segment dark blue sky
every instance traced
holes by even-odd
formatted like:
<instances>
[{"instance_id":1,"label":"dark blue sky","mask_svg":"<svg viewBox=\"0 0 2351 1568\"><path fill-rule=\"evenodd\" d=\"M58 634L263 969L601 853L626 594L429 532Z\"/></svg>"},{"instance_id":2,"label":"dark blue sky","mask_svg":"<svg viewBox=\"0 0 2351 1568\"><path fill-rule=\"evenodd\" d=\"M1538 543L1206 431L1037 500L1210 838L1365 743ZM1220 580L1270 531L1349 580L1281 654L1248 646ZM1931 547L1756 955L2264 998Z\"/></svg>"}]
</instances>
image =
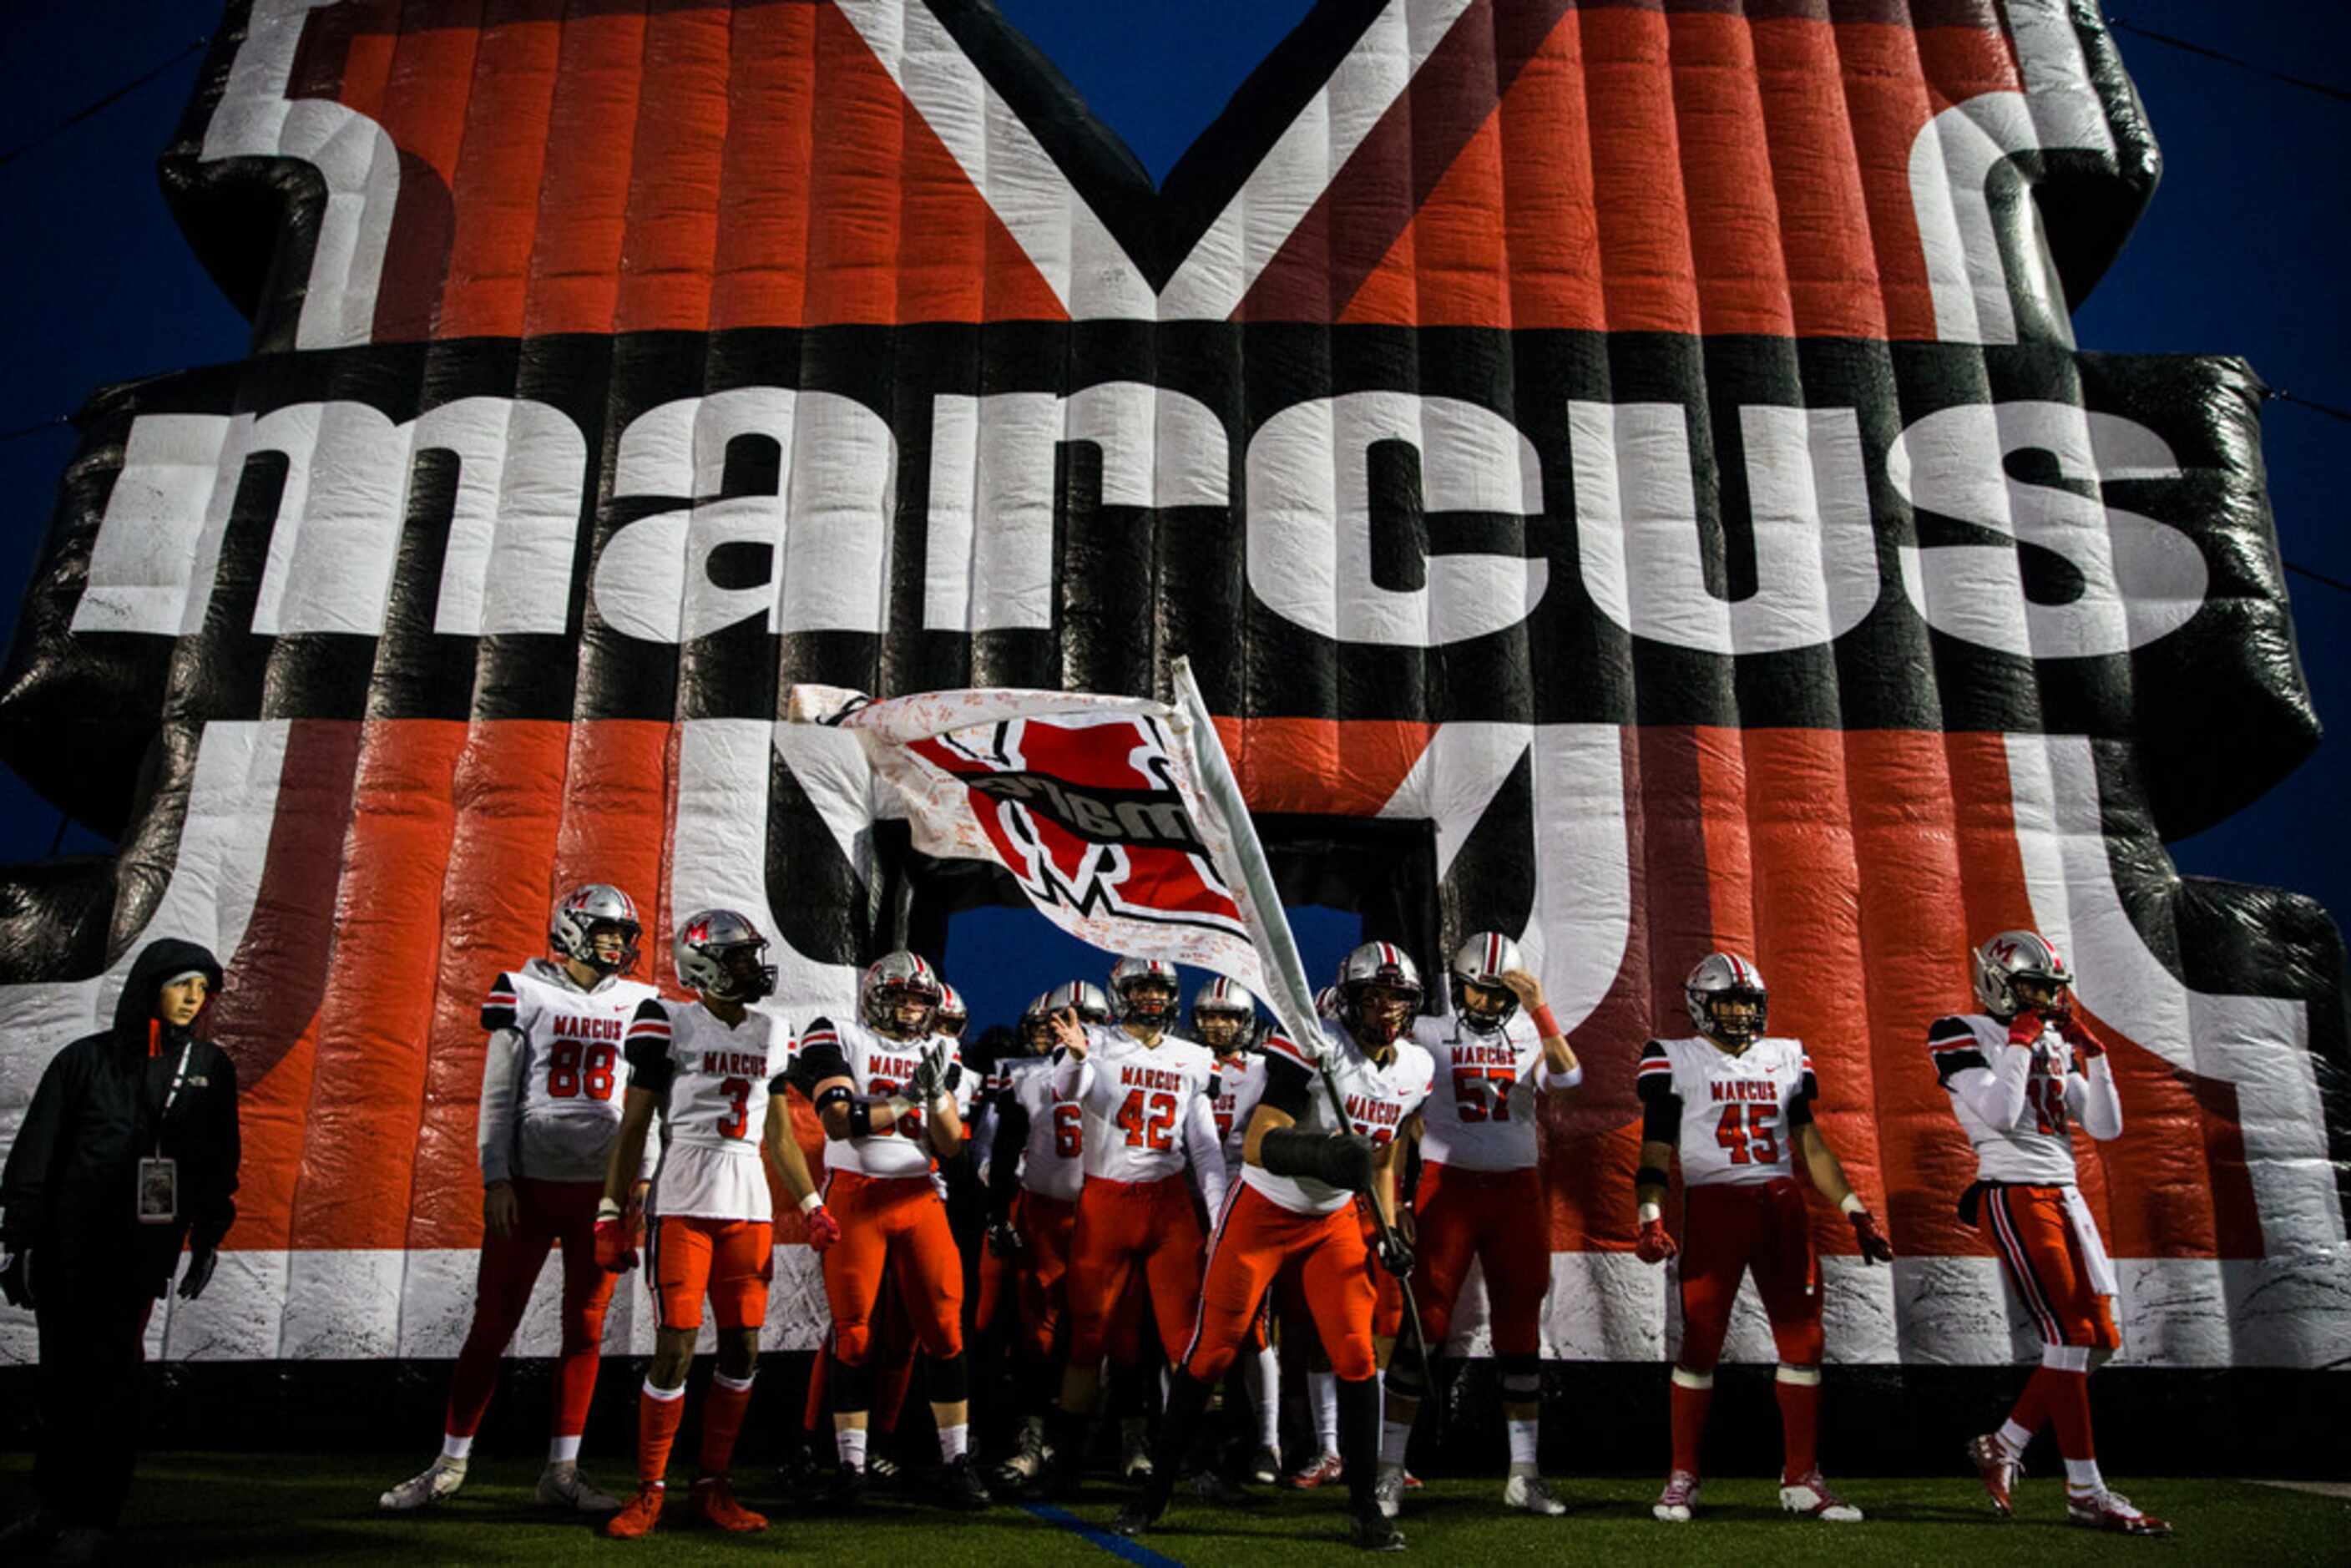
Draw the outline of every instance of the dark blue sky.
<instances>
[{"instance_id":1,"label":"dark blue sky","mask_svg":"<svg viewBox=\"0 0 2351 1568\"><path fill-rule=\"evenodd\" d=\"M2351 246L2351 192L2340 159L2351 138L2351 106L2124 32L2119 40L2165 153L2164 183L2125 254L2075 321L2085 350L2241 354L2273 385L2351 408L2342 270ZM0 169L0 198L11 240L0 260L0 313L13 371L0 386L0 432L68 413L97 386L244 356L247 330L183 245L158 192L154 165L193 88L199 58L193 55L156 81ZM1168 0L1140 6L1086 0L998 0L1004 12L1049 54L1155 174L1162 177L1232 89L1307 7L1298 0ZM2290 579L2305 669L2333 737L2294 775L2234 820L2172 847L2183 872L2285 886L2351 909L2350 742L2351 596L2299 576ZM217 19L207 0L13 0L0 26L8 92L0 100L0 151L14 150L177 52ZM2118 11L2135 23L2308 77L2351 80L2351 6L2292 1L2135 0ZM2264 421L2277 529L2289 561L2351 580L2351 536L2337 525L2334 490L2351 427L2290 402L2273 402ZM0 444L0 636L9 633L74 439L62 428ZM0 862L46 855L61 816L0 768ZM1335 921L1301 931L1318 973L1347 934ZM77 828L65 838L68 851L107 848Z\"/></svg>"}]
</instances>

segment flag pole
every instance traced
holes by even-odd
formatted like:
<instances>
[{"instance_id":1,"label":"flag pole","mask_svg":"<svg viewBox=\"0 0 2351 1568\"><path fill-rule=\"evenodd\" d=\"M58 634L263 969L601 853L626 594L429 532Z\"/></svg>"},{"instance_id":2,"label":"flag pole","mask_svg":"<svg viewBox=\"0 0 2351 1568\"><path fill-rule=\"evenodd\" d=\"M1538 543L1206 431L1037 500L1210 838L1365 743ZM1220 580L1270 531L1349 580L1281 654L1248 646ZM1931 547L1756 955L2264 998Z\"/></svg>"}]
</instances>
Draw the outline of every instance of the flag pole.
<instances>
[{"instance_id":1,"label":"flag pole","mask_svg":"<svg viewBox=\"0 0 2351 1568\"><path fill-rule=\"evenodd\" d=\"M1301 957L1251 817L1221 743L1221 738L1191 673L1187 657L1177 657L1171 669L1178 707L1195 734L1191 748L1198 762L1198 781L1229 828L1236 863L1232 868L1254 909L1258 952L1277 995L1270 998L1277 1018L1299 1045L1312 1043L1318 1074L1338 1127L1343 1133L1353 1126L1332 1074ZM1434 1390L1429 1354L1409 1277L1396 1276L1424 1390ZM1369 1193L1359 1196L1377 1232L1383 1251L1391 1244L1395 1230Z\"/></svg>"}]
</instances>

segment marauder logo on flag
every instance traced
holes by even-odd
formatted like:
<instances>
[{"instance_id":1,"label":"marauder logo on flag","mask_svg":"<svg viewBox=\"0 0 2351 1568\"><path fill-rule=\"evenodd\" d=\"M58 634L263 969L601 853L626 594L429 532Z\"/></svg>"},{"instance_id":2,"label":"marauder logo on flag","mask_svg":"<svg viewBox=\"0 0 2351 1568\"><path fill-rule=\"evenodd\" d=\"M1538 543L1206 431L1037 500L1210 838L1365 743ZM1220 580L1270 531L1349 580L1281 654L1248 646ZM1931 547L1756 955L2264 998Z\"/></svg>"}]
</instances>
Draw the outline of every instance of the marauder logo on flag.
<instances>
[{"instance_id":1,"label":"marauder logo on flag","mask_svg":"<svg viewBox=\"0 0 2351 1568\"><path fill-rule=\"evenodd\" d=\"M229 970L212 1026L237 1065L246 1152L238 1220L204 1299L158 1308L158 1354L337 1360L454 1354L482 1237L475 1132L488 987L538 952L560 889L609 882L643 909L650 979L674 988L664 936L693 909L740 909L768 936L788 1017L852 1006L859 967L993 879L903 876L876 819L915 812L1104 946L1184 956L1273 939L1217 833L1254 816L1282 887L1353 908L1432 977L1468 933L1511 935L1587 1072L1541 1127L1551 1354L1655 1363L1676 1333L1663 1282L1632 1253L1641 1048L1688 1030L1681 980L1710 948L1751 957L1819 1071L1818 1116L1902 1260L1865 1270L1835 1215L1819 1222L1834 1354L1874 1363L2006 1361L2017 1330L1990 1247L1953 1209L1975 1164L1926 1047L1936 1019L1971 1009L1969 951L1996 931L2033 928L2063 952L2113 1061L2128 1134L2084 1155L2083 1191L2117 1260L2126 1355L2150 1367L2323 1366L2351 1339L2343 945L2326 912L2288 893L2179 877L2165 851L2269 789L2317 743L2261 463L2261 382L2238 360L2077 347L2070 320L2154 194L2157 147L2093 0L1380 0L1313 5L1160 185L987 0L231 0L162 176L188 241L255 322L252 357L106 389L89 402L0 682L0 758L120 852L0 873L0 1142L58 1043L97 1027L145 940L199 939ZM791 1245L773 1298L772 1343L813 1344L823 1310ZM879 699L841 727L787 722L789 693L820 685ZM1050 703L947 713L905 693L1012 693ZM0 1358L30 1356L30 1324L0 1312ZM1201 696L1163 707L1186 659ZM650 1344L630 1297L612 1333Z\"/></svg>"}]
</instances>

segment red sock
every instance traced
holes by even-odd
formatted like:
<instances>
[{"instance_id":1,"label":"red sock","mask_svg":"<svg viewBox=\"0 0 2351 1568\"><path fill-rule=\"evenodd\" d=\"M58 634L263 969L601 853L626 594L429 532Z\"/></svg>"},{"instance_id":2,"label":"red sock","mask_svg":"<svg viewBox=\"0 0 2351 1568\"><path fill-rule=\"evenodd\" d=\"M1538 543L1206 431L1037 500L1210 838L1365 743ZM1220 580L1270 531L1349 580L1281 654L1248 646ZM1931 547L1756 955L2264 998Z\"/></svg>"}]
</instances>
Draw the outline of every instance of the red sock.
<instances>
[{"instance_id":1,"label":"red sock","mask_svg":"<svg viewBox=\"0 0 2351 1568\"><path fill-rule=\"evenodd\" d=\"M2069 1460L2085 1461L2095 1459L2086 1373L2043 1368L2036 1375L2035 1381L2049 1379L2045 1398L2062 1457Z\"/></svg>"},{"instance_id":2,"label":"red sock","mask_svg":"<svg viewBox=\"0 0 2351 1568\"><path fill-rule=\"evenodd\" d=\"M2049 1416L2051 1384L2064 1375L2044 1366L2034 1368L2008 1418L2028 1433L2037 1433Z\"/></svg>"},{"instance_id":3,"label":"red sock","mask_svg":"<svg viewBox=\"0 0 2351 1568\"><path fill-rule=\"evenodd\" d=\"M705 1400L699 1459L700 1476L723 1478L730 1469L732 1451L751 1396L752 1381L747 1378L738 1385L723 1375L715 1375Z\"/></svg>"},{"instance_id":4,"label":"red sock","mask_svg":"<svg viewBox=\"0 0 2351 1568\"><path fill-rule=\"evenodd\" d=\"M1698 1472L1703 1434L1712 1387L1691 1388L1676 1380L1670 1386L1670 1406L1672 1441L1672 1469L1695 1475Z\"/></svg>"},{"instance_id":5,"label":"red sock","mask_svg":"<svg viewBox=\"0 0 2351 1568\"><path fill-rule=\"evenodd\" d=\"M1774 1382L1783 1425L1784 1464L1783 1480L1792 1483L1810 1476L1817 1468L1817 1438L1821 1390L1819 1383L1795 1383L1784 1379Z\"/></svg>"},{"instance_id":6,"label":"red sock","mask_svg":"<svg viewBox=\"0 0 2351 1568\"><path fill-rule=\"evenodd\" d=\"M593 1396L601 1357L601 1346L592 1343L580 1354L567 1353L559 1357L554 1382L551 1434L557 1437L576 1437L583 1433Z\"/></svg>"},{"instance_id":7,"label":"red sock","mask_svg":"<svg viewBox=\"0 0 2351 1568\"><path fill-rule=\"evenodd\" d=\"M496 1385L503 1343L476 1347L476 1336L469 1335L461 1349L453 1372L444 1430L451 1435L463 1437L475 1435L483 1418Z\"/></svg>"},{"instance_id":8,"label":"red sock","mask_svg":"<svg viewBox=\"0 0 2351 1568\"><path fill-rule=\"evenodd\" d=\"M831 1435L831 1424L828 1417L827 1402L829 1354L820 1349L814 1358L810 1375L804 1414L804 1429L812 1438L820 1434Z\"/></svg>"},{"instance_id":9,"label":"red sock","mask_svg":"<svg viewBox=\"0 0 2351 1568\"><path fill-rule=\"evenodd\" d=\"M669 1392L666 1397L657 1396L649 1385L640 1392L639 1478L642 1485L662 1485L664 1480L670 1454L684 1409L684 1386Z\"/></svg>"}]
</instances>

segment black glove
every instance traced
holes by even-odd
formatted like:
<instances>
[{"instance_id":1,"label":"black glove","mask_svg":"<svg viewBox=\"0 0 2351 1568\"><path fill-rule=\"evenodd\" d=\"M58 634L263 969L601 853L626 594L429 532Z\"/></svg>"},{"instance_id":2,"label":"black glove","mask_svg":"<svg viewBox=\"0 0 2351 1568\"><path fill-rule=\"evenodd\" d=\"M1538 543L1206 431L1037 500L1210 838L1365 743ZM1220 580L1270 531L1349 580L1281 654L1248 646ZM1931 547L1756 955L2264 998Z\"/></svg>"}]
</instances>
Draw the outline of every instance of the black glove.
<instances>
[{"instance_id":1,"label":"black glove","mask_svg":"<svg viewBox=\"0 0 2351 1568\"><path fill-rule=\"evenodd\" d=\"M181 1299L192 1301L197 1299L208 1285L217 1265L217 1251L209 1246L192 1250L186 1270L179 1284L176 1293Z\"/></svg>"},{"instance_id":2,"label":"black glove","mask_svg":"<svg viewBox=\"0 0 2351 1568\"><path fill-rule=\"evenodd\" d=\"M1294 1128L1284 1128L1267 1133L1259 1141L1260 1163L1273 1175L1308 1177L1344 1191L1368 1191L1374 1181L1374 1153L1369 1140L1354 1133L1331 1136Z\"/></svg>"},{"instance_id":3,"label":"black glove","mask_svg":"<svg viewBox=\"0 0 2351 1568\"><path fill-rule=\"evenodd\" d=\"M10 1306L31 1310L36 1304L31 1280L30 1248L19 1245L8 1252L4 1261L0 1261L0 1294Z\"/></svg>"},{"instance_id":4,"label":"black glove","mask_svg":"<svg viewBox=\"0 0 2351 1568\"><path fill-rule=\"evenodd\" d=\"M1377 1240L1377 1257L1381 1267L1393 1276L1401 1279L1410 1275L1415 1262L1415 1252L1412 1245L1400 1231L1392 1228L1382 1232Z\"/></svg>"},{"instance_id":5,"label":"black glove","mask_svg":"<svg viewBox=\"0 0 2351 1568\"><path fill-rule=\"evenodd\" d=\"M1000 1260L1011 1260L1017 1258L1024 1249L1024 1241L1017 1228L1008 1220L998 1220L987 1227L987 1240L990 1251Z\"/></svg>"}]
</instances>

